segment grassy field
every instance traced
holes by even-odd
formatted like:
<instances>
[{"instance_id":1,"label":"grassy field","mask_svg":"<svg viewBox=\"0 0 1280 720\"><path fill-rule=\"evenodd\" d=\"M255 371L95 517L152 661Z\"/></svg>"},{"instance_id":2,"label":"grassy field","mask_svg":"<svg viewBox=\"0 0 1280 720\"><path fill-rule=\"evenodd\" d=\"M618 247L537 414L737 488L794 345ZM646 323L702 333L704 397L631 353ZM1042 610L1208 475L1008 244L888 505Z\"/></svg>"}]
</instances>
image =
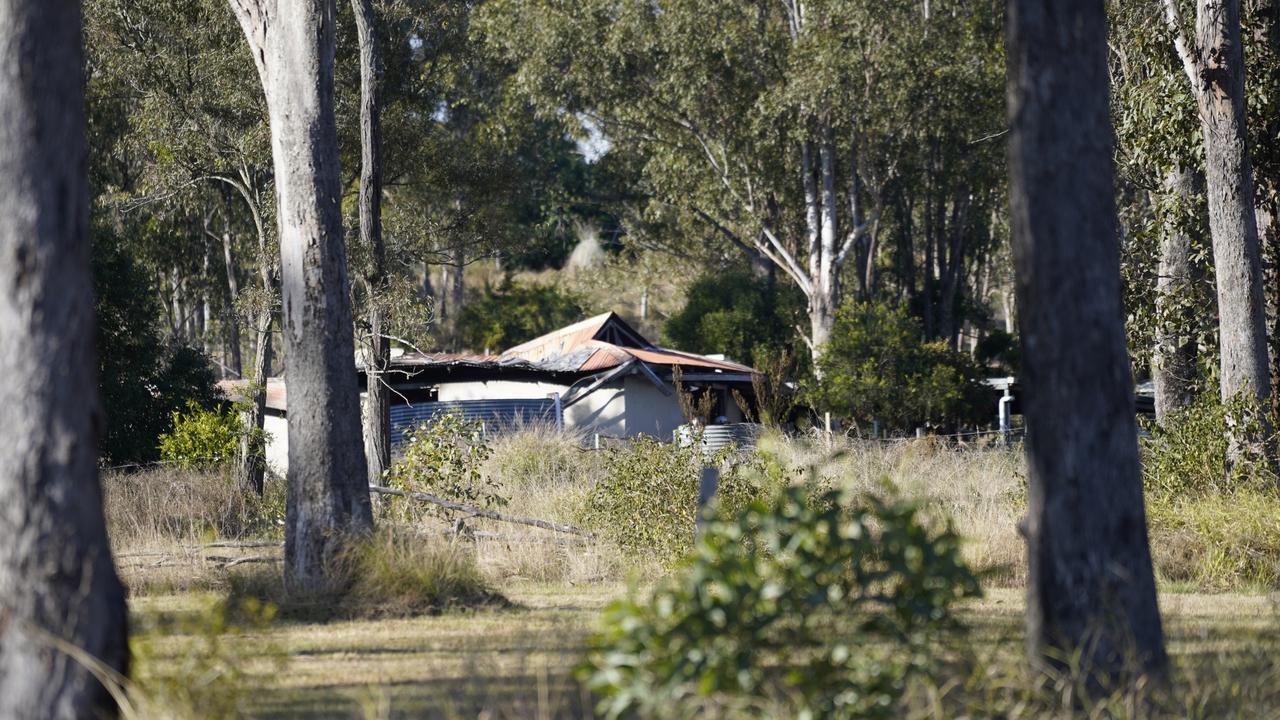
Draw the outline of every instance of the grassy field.
<instances>
[{"instance_id":1,"label":"grassy field","mask_svg":"<svg viewBox=\"0 0 1280 720\"><path fill-rule=\"evenodd\" d=\"M243 673L234 678L218 677L219 660L191 664L191 654L211 653L204 623L215 594L201 593L144 597L131 603L137 643L147 648L139 679L144 686L163 686L167 673L179 670L179 682L193 683L191 668L206 672L204 688L187 685L194 710L258 717L367 718L373 717L508 718L593 717L592 701L572 678L572 668L581 661L586 637L603 605L627 589L616 583L581 585L519 581L502 588L515 607L405 619L299 623L276 620L265 627L227 630L212 655ZM1280 644L1280 630L1274 600L1266 595L1165 593L1161 598L1171 651L1182 672L1207 685L1240 684L1242 694L1258 683L1277 677L1270 655ZM962 611L976 648L991 664L984 672L1020 674L1023 600L1020 589L993 589Z\"/></svg>"},{"instance_id":2,"label":"grassy field","mask_svg":"<svg viewBox=\"0 0 1280 720\"><path fill-rule=\"evenodd\" d=\"M384 717L495 718L593 717L594 703L572 676L603 607L628 592L638 592L665 573L662 562L608 543L553 537L543 530L470 519L476 539L465 547L490 586L510 601L509 606L451 610L398 619L290 620L228 598L236 578L279 575L281 486L273 483L263 501L244 501L218 476L165 471L106 479L108 516L119 565L131 592L135 686L142 717ZM902 712L907 717L1280 717L1280 614L1272 578L1277 568L1272 522L1242 525L1236 538L1230 518L1242 516L1235 499L1218 497L1209 504L1160 505L1151 532L1170 651L1175 660L1174 704L1152 714L1119 704L1067 711L1043 699L1063 689L1052 679L1029 677L1022 649L1023 549L1015 527L1022 510L1022 464L1018 454L1000 449L948 448L931 442L833 448L777 440L764 448L763 461L798 476L809 469L857 488L882 489L919 500L966 536L965 558L984 575L985 595L961 610L970 633L945 649L947 673L935 686L919 686ZM510 496L509 513L564 522L579 522L584 493L611 470L601 454L580 451L570 439L535 431L499 440L484 469ZM425 544L446 543L447 521L417 518ZM1278 505L1268 495L1249 511L1259 517L1277 514ZM1208 532L1181 518L1220 518Z\"/></svg>"}]
</instances>

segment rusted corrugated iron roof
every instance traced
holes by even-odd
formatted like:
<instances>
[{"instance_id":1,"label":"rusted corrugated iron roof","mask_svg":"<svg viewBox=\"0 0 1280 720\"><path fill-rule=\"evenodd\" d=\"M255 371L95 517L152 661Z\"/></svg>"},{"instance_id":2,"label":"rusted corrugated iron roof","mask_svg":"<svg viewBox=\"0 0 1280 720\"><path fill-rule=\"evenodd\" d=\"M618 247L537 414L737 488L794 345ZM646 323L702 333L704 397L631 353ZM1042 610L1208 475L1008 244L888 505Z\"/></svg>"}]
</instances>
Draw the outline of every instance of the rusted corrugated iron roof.
<instances>
[{"instance_id":1,"label":"rusted corrugated iron roof","mask_svg":"<svg viewBox=\"0 0 1280 720\"><path fill-rule=\"evenodd\" d=\"M544 335L511 348L504 352L504 356L520 357L535 362L565 355L596 339L612 318L621 321L613 312L595 316Z\"/></svg>"},{"instance_id":2,"label":"rusted corrugated iron roof","mask_svg":"<svg viewBox=\"0 0 1280 720\"><path fill-rule=\"evenodd\" d=\"M628 348L624 351L644 362L654 364L677 365L707 368L738 373L753 373L754 369L748 366L726 360L720 360L674 350L654 347L647 349Z\"/></svg>"}]
</instances>

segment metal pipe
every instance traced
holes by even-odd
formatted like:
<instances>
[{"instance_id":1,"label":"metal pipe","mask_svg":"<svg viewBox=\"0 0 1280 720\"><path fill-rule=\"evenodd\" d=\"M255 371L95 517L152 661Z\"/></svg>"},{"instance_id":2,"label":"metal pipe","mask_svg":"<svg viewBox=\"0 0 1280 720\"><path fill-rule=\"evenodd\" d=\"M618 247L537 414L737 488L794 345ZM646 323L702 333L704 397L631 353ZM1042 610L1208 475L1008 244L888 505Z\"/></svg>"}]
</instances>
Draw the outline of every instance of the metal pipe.
<instances>
[{"instance_id":1,"label":"metal pipe","mask_svg":"<svg viewBox=\"0 0 1280 720\"><path fill-rule=\"evenodd\" d=\"M998 405L998 425L1001 439L1004 444L1008 445L1011 428L1011 404L1014 398L1011 393L1012 377L1009 384L1004 388L1004 394L1000 399Z\"/></svg>"}]
</instances>

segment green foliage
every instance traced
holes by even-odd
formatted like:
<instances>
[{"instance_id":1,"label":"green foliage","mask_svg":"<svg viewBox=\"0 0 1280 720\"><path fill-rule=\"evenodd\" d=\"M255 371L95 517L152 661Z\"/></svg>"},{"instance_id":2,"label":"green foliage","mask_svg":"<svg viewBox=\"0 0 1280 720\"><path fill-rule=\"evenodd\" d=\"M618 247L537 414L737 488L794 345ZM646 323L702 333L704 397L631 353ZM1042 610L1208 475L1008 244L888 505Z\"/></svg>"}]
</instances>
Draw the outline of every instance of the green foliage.
<instances>
[{"instance_id":1,"label":"green foliage","mask_svg":"<svg viewBox=\"0 0 1280 720\"><path fill-rule=\"evenodd\" d=\"M625 445L607 448L603 478L589 491L582 512L583 523L634 556L648 558L665 565L673 562L687 551L692 543L696 516L700 471L707 461L721 466L720 480L714 504L732 513L760 495L761 490L750 463L726 453L709 461L695 442L685 446L640 437Z\"/></svg>"},{"instance_id":2,"label":"green foliage","mask_svg":"<svg viewBox=\"0 0 1280 720\"><path fill-rule=\"evenodd\" d=\"M462 503L496 509L506 505L507 501L498 482L484 474L483 469L492 452L484 443L481 422L467 420L461 413L450 412L441 414L411 431L407 441L400 449L401 457L386 472L386 483L396 489L429 493ZM410 499L388 499L387 506L391 512L413 515L424 507ZM449 512L432 504L429 511L448 516Z\"/></svg>"},{"instance_id":3,"label":"green foliage","mask_svg":"<svg viewBox=\"0 0 1280 720\"><path fill-rule=\"evenodd\" d=\"M814 0L792 19L787 9L800 6L769 1L683 0L655 3L608 0L489 0L474 19L499 56L516 68L516 87L542 115L600 130L612 144L602 161L631 169L634 179L620 188L632 214L659 229L647 234L687 255L691 238L719 257L762 246L775 260L780 281L805 289L809 252L802 155L828 142L837 175L839 236L866 222L878 240L890 224L900 241L891 251L901 288L920 292L912 245L925 235L912 228L935 227L928 240L941 245L943 233L966 237L957 266L991 251L1003 235L988 219L1002 205L1003 153L990 134L1005 125L1000 10L988 0L952 3L945 12L921 14L918 2L853 0ZM862 271L890 252L874 253L868 262L865 244L842 255L860 292L874 293L883 273ZM964 319L964 290L951 297L957 320ZM724 333L732 335L738 320L726 317Z\"/></svg>"},{"instance_id":4,"label":"green foliage","mask_svg":"<svg viewBox=\"0 0 1280 720\"><path fill-rule=\"evenodd\" d=\"M1280 567L1274 561L1280 551L1280 498L1275 467L1269 456L1276 441L1275 418L1245 394L1223 403L1213 394L1206 393L1191 405L1171 415L1162 426L1152 426L1150 436L1142 440L1144 480L1154 559L1163 580L1188 583L1207 591L1239 590L1245 588L1270 590L1280 586ZM1228 470L1228 453L1233 441L1239 452Z\"/></svg>"},{"instance_id":5,"label":"green foliage","mask_svg":"<svg viewBox=\"0 0 1280 720\"><path fill-rule=\"evenodd\" d=\"M180 468L199 469L209 469L229 463L236 455L243 427L239 414L232 408L221 408L205 409L190 401L185 413L173 412L172 430L159 436L159 449L161 460Z\"/></svg>"},{"instance_id":6,"label":"green foliage","mask_svg":"<svg viewBox=\"0 0 1280 720\"><path fill-rule=\"evenodd\" d=\"M853 302L839 309L830 341L824 346L820 362L824 378L812 388L812 394L824 406L856 422L878 421L889 431L905 433L925 424L953 425L984 420L990 407L984 401L987 394L979 383L980 370L970 358L947 348L943 343L922 343L919 323L902 308L882 303Z\"/></svg>"},{"instance_id":7,"label":"green foliage","mask_svg":"<svg viewBox=\"0 0 1280 720\"><path fill-rule=\"evenodd\" d=\"M795 333L794 326L802 321L803 297L794 287L781 287L757 277L745 269L704 274L688 288L685 306L669 318L663 328L664 342L677 349L698 353L723 353L736 360L756 367L767 355L791 344Z\"/></svg>"},{"instance_id":8,"label":"green foliage","mask_svg":"<svg viewBox=\"0 0 1280 720\"><path fill-rule=\"evenodd\" d=\"M148 277L115 236L99 230L94 236L92 254L99 363L99 387L106 418L99 454L109 464L144 462L158 459L158 437L169 428L175 413L193 403L208 408L218 399L214 375L205 354L186 345L163 341L158 322L161 313Z\"/></svg>"},{"instance_id":9,"label":"green foliage","mask_svg":"<svg viewBox=\"0 0 1280 720\"><path fill-rule=\"evenodd\" d=\"M720 512L699 539L688 562L644 599L629 597L610 605L582 672L593 691L603 696L599 709L611 718L634 713L652 717L693 716L700 701L727 707L742 700L771 701L791 706L781 716L812 718L898 718L899 703L911 679L929 675L934 668L939 632L958 626L952 611L955 601L979 595L978 580L962 561L959 536L951 530L929 531L912 504L792 486L769 502L756 500L737 513Z\"/></svg>"},{"instance_id":10,"label":"green foliage","mask_svg":"<svg viewBox=\"0 0 1280 720\"><path fill-rule=\"evenodd\" d=\"M1267 456L1276 439L1274 432L1275 422L1269 411L1258 407L1255 401L1241 394L1224 405L1214 394L1206 393L1189 406L1171 414L1164 424L1151 427L1151 435L1142 441L1144 484L1150 493L1182 497L1212 493L1229 493L1241 488L1273 488L1278 478ZM1233 438L1239 447L1239 454L1228 471L1228 450Z\"/></svg>"},{"instance_id":11,"label":"green foliage","mask_svg":"<svg viewBox=\"0 0 1280 720\"><path fill-rule=\"evenodd\" d=\"M465 305L458 320L463 346L476 351L498 352L582 319L583 313L577 299L553 285L525 284L507 280L497 288L486 288L484 296Z\"/></svg>"}]
</instances>

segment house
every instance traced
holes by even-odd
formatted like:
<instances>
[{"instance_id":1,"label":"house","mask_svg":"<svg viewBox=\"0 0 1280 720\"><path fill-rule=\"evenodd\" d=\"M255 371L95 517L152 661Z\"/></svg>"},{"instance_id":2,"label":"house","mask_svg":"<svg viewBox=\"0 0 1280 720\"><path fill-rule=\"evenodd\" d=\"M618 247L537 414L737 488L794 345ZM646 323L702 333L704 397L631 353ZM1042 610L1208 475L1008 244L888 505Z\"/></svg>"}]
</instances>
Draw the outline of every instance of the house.
<instances>
[{"instance_id":1,"label":"house","mask_svg":"<svg viewBox=\"0 0 1280 720\"><path fill-rule=\"evenodd\" d=\"M746 419L737 399L752 402L752 368L717 356L705 356L657 347L612 311L590 318L513 347L499 355L477 355L407 352L394 355L384 379L391 389L392 445L402 442L410 429L443 412L457 412L482 424L486 432L505 432L527 424L545 423L590 436L621 438L646 435L670 442L677 428L686 423L673 377L678 371L686 394L710 403L712 423L741 423ZM268 464L279 473L287 467L287 395L283 379L270 378L267 387ZM243 383L224 382L228 396L235 396ZM357 368L362 389L368 382L363 368Z\"/></svg>"},{"instance_id":2,"label":"house","mask_svg":"<svg viewBox=\"0 0 1280 720\"><path fill-rule=\"evenodd\" d=\"M499 355L470 355L405 353L393 358L386 378L392 389L393 442L406 429L442 411L454 410L499 430L530 422L550 422L566 429L612 437L632 437L643 434L669 441L678 426L686 423L672 378L678 367L685 390L696 398L710 396L712 422L739 423L745 418L734 397L752 398L752 368L717 356L704 356L657 347L612 311L582 321L513 347Z\"/></svg>"}]
</instances>

